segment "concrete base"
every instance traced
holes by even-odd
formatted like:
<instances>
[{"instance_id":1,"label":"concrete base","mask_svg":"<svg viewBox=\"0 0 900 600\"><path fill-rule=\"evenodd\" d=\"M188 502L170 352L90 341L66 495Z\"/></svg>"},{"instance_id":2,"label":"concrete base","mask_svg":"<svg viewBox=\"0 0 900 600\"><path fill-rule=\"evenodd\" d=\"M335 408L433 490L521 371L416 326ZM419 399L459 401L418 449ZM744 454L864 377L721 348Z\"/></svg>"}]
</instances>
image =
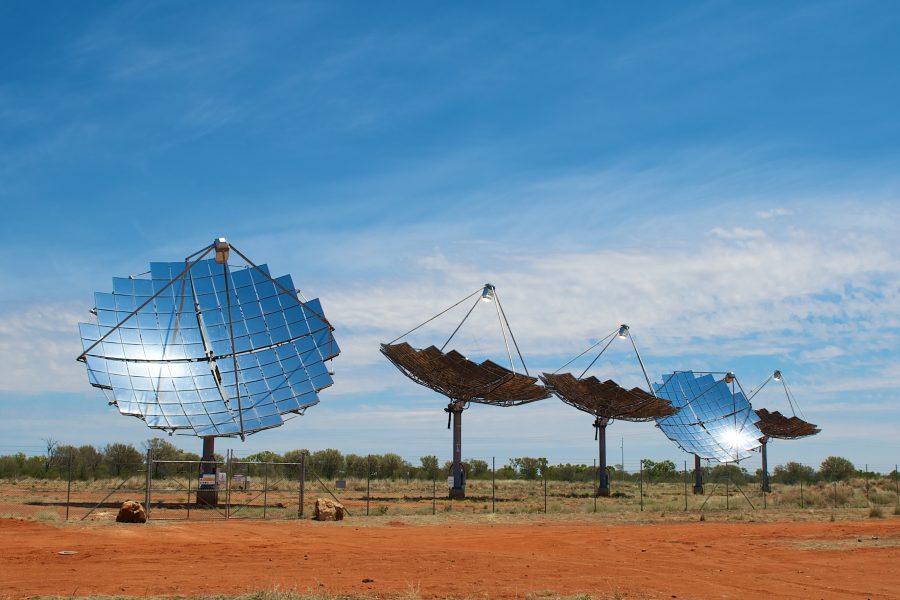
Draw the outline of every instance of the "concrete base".
<instances>
[{"instance_id":1,"label":"concrete base","mask_svg":"<svg viewBox=\"0 0 900 600\"><path fill-rule=\"evenodd\" d=\"M204 506L215 507L218 503L218 490L198 490L197 492L196 501L197 505L202 507Z\"/></svg>"},{"instance_id":2,"label":"concrete base","mask_svg":"<svg viewBox=\"0 0 900 600\"><path fill-rule=\"evenodd\" d=\"M704 490L702 485L700 486L696 486L696 484L693 488L693 494L696 495L702 495L704 494Z\"/></svg>"},{"instance_id":3,"label":"concrete base","mask_svg":"<svg viewBox=\"0 0 900 600\"><path fill-rule=\"evenodd\" d=\"M596 490L596 496L599 497L609 497L610 495L610 489L608 488L598 487Z\"/></svg>"},{"instance_id":4,"label":"concrete base","mask_svg":"<svg viewBox=\"0 0 900 600\"><path fill-rule=\"evenodd\" d=\"M449 488L449 498L453 500L461 500L465 499L465 488Z\"/></svg>"}]
</instances>

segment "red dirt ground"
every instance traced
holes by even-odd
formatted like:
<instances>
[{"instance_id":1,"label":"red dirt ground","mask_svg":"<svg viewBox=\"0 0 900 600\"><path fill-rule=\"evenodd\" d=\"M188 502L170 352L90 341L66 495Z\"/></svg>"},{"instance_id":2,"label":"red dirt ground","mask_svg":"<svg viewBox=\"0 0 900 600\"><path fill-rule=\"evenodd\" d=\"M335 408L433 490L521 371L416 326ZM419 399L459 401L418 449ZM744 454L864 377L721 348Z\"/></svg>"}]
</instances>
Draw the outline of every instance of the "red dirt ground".
<instances>
[{"instance_id":1,"label":"red dirt ground","mask_svg":"<svg viewBox=\"0 0 900 600\"><path fill-rule=\"evenodd\" d=\"M683 523L608 525L595 522L567 522L406 524L394 521L365 526L308 522L190 522L143 525L87 524L52 526L31 521L0 519L0 597L20 598L35 595L157 595L230 594L271 589L377 596L389 596L414 592L424 597L474 597L513 598L528 595L591 593L600 597L615 592L634 598L900 598L900 519L828 523ZM76 550L76 555L58 555L60 550Z\"/></svg>"}]
</instances>

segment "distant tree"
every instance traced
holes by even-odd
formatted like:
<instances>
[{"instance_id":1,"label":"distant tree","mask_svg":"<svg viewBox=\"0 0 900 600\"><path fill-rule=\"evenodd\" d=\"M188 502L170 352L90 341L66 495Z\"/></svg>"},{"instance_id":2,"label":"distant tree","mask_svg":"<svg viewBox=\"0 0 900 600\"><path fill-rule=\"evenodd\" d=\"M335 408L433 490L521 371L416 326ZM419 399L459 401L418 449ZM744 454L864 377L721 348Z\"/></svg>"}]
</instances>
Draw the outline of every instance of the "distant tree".
<instances>
[{"instance_id":1,"label":"distant tree","mask_svg":"<svg viewBox=\"0 0 900 600\"><path fill-rule=\"evenodd\" d=\"M260 463L275 462L282 462L282 457L273 451L265 450L248 456L244 460L248 462L256 462Z\"/></svg>"},{"instance_id":2,"label":"distant tree","mask_svg":"<svg viewBox=\"0 0 900 600\"><path fill-rule=\"evenodd\" d=\"M175 445L162 438L156 437L143 443L142 445L145 451L148 450L151 452L153 458L159 460L180 460L182 452Z\"/></svg>"},{"instance_id":3,"label":"distant tree","mask_svg":"<svg viewBox=\"0 0 900 600\"><path fill-rule=\"evenodd\" d=\"M173 444L162 438L157 437L149 440L143 443L144 450L150 452L153 463L153 477L166 477L178 472L178 465L158 461L176 461L183 460L182 451Z\"/></svg>"},{"instance_id":4,"label":"distant tree","mask_svg":"<svg viewBox=\"0 0 900 600\"><path fill-rule=\"evenodd\" d=\"M103 452L103 461L111 475L119 477L125 475L136 472L143 462L143 458L140 452L131 444L114 443L106 446Z\"/></svg>"},{"instance_id":5,"label":"distant tree","mask_svg":"<svg viewBox=\"0 0 900 600\"><path fill-rule=\"evenodd\" d=\"M495 477L500 480L507 480L516 479L518 476L518 472L516 468L510 464L505 465L495 470Z\"/></svg>"},{"instance_id":6,"label":"distant tree","mask_svg":"<svg viewBox=\"0 0 900 600\"><path fill-rule=\"evenodd\" d=\"M345 471L348 477L366 478L370 463L368 457L362 456L355 454L347 454L345 457Z\"/></svg>"},{"instance_id":7,"label":"distant tree","mask_svg":"<svg viewBox=\"0 0 900 600\"><path fill-rule=\"evenodd\" d=\"M312 468L324 479L333 479L338 473L343 471L345 459L341 452L335 449L326 449L314 452L309 457L309 461Z\"/></svg>"},{"instance_id":8,"label":"distant tree","mask_svg":"<svg viewBox=\"0 0 900 600\"><path fill-rule=\"evenodd\" d=\"M652 480L662 480L671 478L677 476L677 470L673 461L669 460L664 460L657 462L646 458L643 462L643 468L645 476Z\"/></svg>"},{"instance_id":9,"label":"distant tree","mask_svg":"<svg viewBox=\"0 0 900 600\"><path fill-rule=\"evenodd\" d=\"M468 462L467 478L476 478L486 476L490 471L490 467L486 461L478 459L470 459Z\"/></svg>"},{"instance_id":10,"label":"distant tree","mask_svg":"<svg viewBox=\"0 0 900 600\"><path fill-rule=\"evenodd\" d=\"M573 464L568 463L564 464L548 466L546 470L546 478L559 481L590 481L594 479L596 475L596 470L591 466L583 464ZM613 467L608 467L608 471L610 471Z\"/></svg>"},{"instance_id":11,"label":"distant tree","mask_svg":"<svg viewBox=\"0 0 900 600\"><path fill-rule=\"evenodd\" d=\"M433 455L420 457L421 468L424 476L428 479L431 480L437 479L439 472L439 465L438 458Z\"/></svg>"},{"instance_id":12,"label":"distant tree","mask_svg":"<svg viewBox=\"0 0 900 600\"><path fill-rule=\"evenodd\" d=\"M388 453L379 457L378 462L378 474L380 478L395 478L406 475L411 465L400 456L393 453Z\"/></svg>"},{"instance_id":13,"label":"distant tree","mask_svg":"<svg viewBox=\"0 0 900 600\"><path fill-rule=\"evenodd\" d=\"M771 478L773 482L790 485L799 483L800 481L809 482L814 481L816 474L815 470L811 467L792 461L782 465L778 465L775 467Z\"/></svg>"},{"instance_id":14,"label":"distant tree","mask_svg":"<svg viewBox=\"0 0 900 600\"><path fill-rule=\"evenodd\" d=\"M854 475L855 471L854 465L848 460L844 458L835 456L828 456L821 464L819 470L819 476L826 481L836 481L848 479Z\"/></svg>"},{"instance_id":15,"label":"distant tree","mask_svg":"<svg viewBox=\"0 0 900 600\"><path fill-rule=\"evenodd\" d=\"M51 437L42 440L45 442L46 450L44 469L48 473L52 468L56 466L60 459L59 453L60 443Z\"/></svg>"},{"instance_id":16,"label":"distant tree","mask_svg":"<svg viewBox=\"0 0 900 600\"><path fill-rule=\"evenodd\" d=\"M284 462L297 463L302 461L304 455L309 455L309 451L305 449L293 449L286 452L282 455Z\"/></svg>"},{"instance_id":17,"label":"distant tree","mask_svg":"<svg viewBox=\"0 0 900 600\"><path fill-rule=\"evenodd\" d=\"M749 475L745 469L735 464L719 464L711 469L710 476L714 481L722 481L729 480L734 483L738 484L742 484L746 482Z\"/></svg>"},{"instance_id":18,"label":"distant tree","mask_svg":"<svg viewBox=\"0 0 900 600\"><path fill-rule=\"evenodd\" d=\"M84 480L94 479L103 476L102 468L103 462L103 454L91 445L82 445L76 449L75 470L74 476L79 479Z\"/></svg>"},{"instance_id":19,"label":"distant tree","mask_svg":"<svg viewBox=\"0 0 900 600\"><path fill-rule=\"evenodd\" d=\"M521 474L522 478L529 480L533 480L539 478L548 467L548 462L546 458L521 457L510 460L510 465Z\"/></svg>"}]
</instances>

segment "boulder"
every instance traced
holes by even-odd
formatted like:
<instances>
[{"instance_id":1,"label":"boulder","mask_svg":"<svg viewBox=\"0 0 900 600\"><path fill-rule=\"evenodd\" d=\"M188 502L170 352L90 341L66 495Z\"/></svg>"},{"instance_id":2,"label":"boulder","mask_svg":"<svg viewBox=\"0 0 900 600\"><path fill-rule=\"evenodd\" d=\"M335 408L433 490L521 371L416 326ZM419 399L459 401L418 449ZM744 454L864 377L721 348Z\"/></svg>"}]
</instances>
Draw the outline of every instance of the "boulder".
<instances>
[{"instance_id":1,"label":"boulder","mask_svg":"<svg viewBox=\"0 0 900 600\"><path fill-rule=\"evenodd\" d=\"M318 498L315 502L313 519L321 521L338 521L343 520L345 512L344 506L339 502L328 499Z\"/></svg>"},{"instance_id":2,"label":"boulder","mask_svg":"<svg viewBox=\"0 0 900 600\"><path fill-rule=\"evenodd\" d=\"M121 507L116 518L116 522L133 523L145 523L147 519L145 509L138 501L126 500Z\"/></svg>"}]
</instances>

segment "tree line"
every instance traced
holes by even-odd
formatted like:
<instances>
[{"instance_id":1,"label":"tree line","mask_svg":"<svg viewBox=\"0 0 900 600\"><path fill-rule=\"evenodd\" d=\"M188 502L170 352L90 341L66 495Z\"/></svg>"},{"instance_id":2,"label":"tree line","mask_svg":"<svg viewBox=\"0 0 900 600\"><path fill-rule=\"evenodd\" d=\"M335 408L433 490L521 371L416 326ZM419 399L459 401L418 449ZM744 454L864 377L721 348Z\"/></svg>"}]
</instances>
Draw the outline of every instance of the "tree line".
<instances>
[{"instance_id":1,"label":"tree line","mask_svg":"<svg viewBox=\"0 0 900 600\"><path fill-rule=\"evenodd\" d=\"M46 440L46 451L40 456L27 456L23 453L0 456L0 478L30 477L35 478L88 480L129 476L144 469L146 452L150 451L155 460L153 477L166 477L193 472L189 463L199 461L198 453L184 451L162 438L154 438L142 443L140 449L131 444L115 443L98 448L90 445L74 446L61 444L51 439ZM239 470L250 471L249 467L270 463L299 463L304 460L308 474L324 479L357 478L439 480L449 475L451 465L449 461L441 463L435 455L423 456L413 463L394 453L360 455L332 449L313 451L295 449L280 454L270 451L263 451L237 460ZM584 464L552 464L544 457L516 457L501 465L494 465L479 459L463 460L463 467L469 479L511 479L589 482L597 478L595 466ZM770 474L770 482L789 484L845 480L866 475L845 458L832 456L825 459L817 469L795 462L776 466ZM647 482L681 482L685 474L670 460L653 461L644 459L641 472L626 473L612 466L607 468L612 480L636 481L642 475ZM721 479L728 477L736 483L760 481L761 472L750 473L739 465L704 466L704 478ZM297 476L290 466L276 466L272 468L280 471L282 476ZM224 463L222 455L216 455L216 461Z\"/></svg>"}]
</instances>

